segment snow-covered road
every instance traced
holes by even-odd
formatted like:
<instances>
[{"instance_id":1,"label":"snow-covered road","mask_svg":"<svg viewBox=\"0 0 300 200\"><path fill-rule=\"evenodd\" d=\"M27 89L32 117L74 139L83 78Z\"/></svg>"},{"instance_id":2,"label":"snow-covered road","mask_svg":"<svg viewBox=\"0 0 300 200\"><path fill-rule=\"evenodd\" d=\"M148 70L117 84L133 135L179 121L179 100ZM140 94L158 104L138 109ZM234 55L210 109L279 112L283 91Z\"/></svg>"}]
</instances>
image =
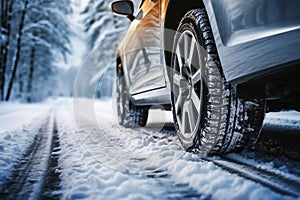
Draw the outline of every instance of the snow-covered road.
<instances>
[{"instance_id":1,"label":"snow-covered road","mask_svg":"<svg viewBox=\"0 0 300 200\"><path fill-rule=\"evenodd\" d=\"M180 146L171 124L162 129L162 119L170 123L170 114L154 111L153 110L148 128L127 129L118 126L113 118L111 101L97 101L94 106L97 124L92 124L85 116L79 121L73 114L73 101L69 99L61 99L54 101L49 101L42 106L32 105L15 106L14 110L10 105L5 105L6 110L2 112L4 105L0 105L0 119L6 119L0 121L0 177L1 199L21 199L25 197L35 199L44 197L52 199L60 198L65 199L300 199L300 163L283 157L267 155L263 152L243 152L239 154L230 154L224 157L213 157L202 159L195 155L184 151ZM278 116L269 116L266 121L268 126L281 123ZM299 127L299 113L293 113L294 117L289 118L289 123ZM19 120L18 126L15 126L14 118ZM23 117L19 117L22 110Z\"/></svg>"}]
</instances>

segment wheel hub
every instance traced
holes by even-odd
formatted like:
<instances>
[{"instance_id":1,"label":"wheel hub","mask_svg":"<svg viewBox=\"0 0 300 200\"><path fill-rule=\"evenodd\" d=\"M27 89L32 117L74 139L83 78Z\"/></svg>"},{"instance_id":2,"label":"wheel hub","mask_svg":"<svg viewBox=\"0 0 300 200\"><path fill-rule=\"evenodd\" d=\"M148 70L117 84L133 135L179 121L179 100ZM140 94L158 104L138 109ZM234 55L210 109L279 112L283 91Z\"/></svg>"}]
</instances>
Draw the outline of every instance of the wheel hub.
<instances>
[{"instance_id":1,"label":"wheel hub","mask_svg":"<svg viewBox=\"0 0 300 200\"><path fill-rule=\"evenodd\" d=\"M188 81L188 86L187 93L188 91L187 100L190 100L192 95L193 90L193 86L191 81L191 77Z\"/></svg>"},{"instance_id":2,"label":"wheel hub","mask_svg":"<svg viewBox=\"0 0 300 200\"><path fill-rule=\"evenodd\" d=\"M187 63L186 62L182 68L182 76L185 83L187 87L186 91L184 91L184 95L187 100L190 100L191 98L192 93L193 91L192 76L189 64Z\"/></svg>"}]
</instances>

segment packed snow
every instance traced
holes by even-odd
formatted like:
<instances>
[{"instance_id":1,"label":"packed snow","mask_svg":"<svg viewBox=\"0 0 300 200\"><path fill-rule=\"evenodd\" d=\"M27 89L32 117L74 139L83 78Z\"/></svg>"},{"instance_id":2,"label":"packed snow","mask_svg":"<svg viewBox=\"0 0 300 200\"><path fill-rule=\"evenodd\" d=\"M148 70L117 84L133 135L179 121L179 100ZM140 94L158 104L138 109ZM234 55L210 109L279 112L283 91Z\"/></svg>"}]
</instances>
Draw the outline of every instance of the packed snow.
<instances>
[{"instance_id":1,"label":"packed snow","mask_svg":"<svg viewBox=\"0 0 300 200\"><path fill-rule=\"evenodd\" d=\"M0 185L4 184L10 177L14 167L31 143L40 126L47 117L49 109L56 109L55 113L60 142L60 146L56 152L59 156L57 171L61 180L60 184L61 190L54 192L60 194L62 199L174 199L178 198L205 199L252 199L292 199L291 197L280 195L268 188L222 169L211 162L200 159L197 155L185 152L181 147L174 131L161 128L163 123L158 122L162 120L169 123L171 115L157 110L151 111L148 128L125 129L116 124L111 100L95 101L94 107L97 124L90 123L84 114L82 120L74 115L72 99L60 99L55 101L50 101L39 104L25 105L14 103L1 105L0 126L2 130L0 136ZM298 176L292 176L287 165L276 166L271 162L261 160L249 155L230 154L229 156L246 163L272 171L299 180ZM284 111L282 120L298 119L300 115L295 112L290 113L294 115L290 119ZM273 114L269 114L266 120L268 123L275 119ZM277 113L276 124L281 114Z\"/></svg>"},{"instance_id":2,"label":"packed snow","mask_svg":"<svg viewBox=\"0 0 300 200\"><path fill-rule=\"evenodd\" d=\"M53 101L47 101L43 103L30 104L8 103L4 103L0 105L0 186L5 182L11 177L14 167L22 157L29 146L33 143L34 137L38 131L37 131L41 124L45 121L49 111L54 106L55 102Z\"/></svg>"},{"instance_id":3,"label":"packed snow","mask_svg":"<svg viewBox=\"0 0 300 200\"><path fill-rule=\"evenodd\" d=\"M264 120L265 125L277 126L284 127L292 129L300 130L300 116L299 112L295 111L280 111L282 112L267 113L265 121Z\"/></svg>"}]
</instances>

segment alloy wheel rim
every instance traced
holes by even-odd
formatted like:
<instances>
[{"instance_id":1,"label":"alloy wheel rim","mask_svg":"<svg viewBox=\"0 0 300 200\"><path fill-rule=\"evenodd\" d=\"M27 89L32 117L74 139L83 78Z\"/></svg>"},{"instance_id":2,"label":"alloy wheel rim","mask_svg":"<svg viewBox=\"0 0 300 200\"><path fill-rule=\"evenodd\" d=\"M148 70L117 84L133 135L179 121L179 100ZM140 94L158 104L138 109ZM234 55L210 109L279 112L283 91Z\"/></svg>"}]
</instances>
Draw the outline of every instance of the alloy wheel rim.
<instances>
[{"instance_id":1,"label":"alloy wheel rim","mask_svg":"<svg viewBox=\"0 0 300 200\"><path fill-rule=\"evenodd\" d=\"M175 65L173 73L173 92L174 112L178 123L179 129L182 135L186 138L192 138L197 133L199 126L201 118L201 112L203 104L203 79L201 78L203 73L203 62L200 45L198 43L193 33L189 30L185 30L178 38L175 51L175 56L173 61Z\"/></svg>"}]
</instances>

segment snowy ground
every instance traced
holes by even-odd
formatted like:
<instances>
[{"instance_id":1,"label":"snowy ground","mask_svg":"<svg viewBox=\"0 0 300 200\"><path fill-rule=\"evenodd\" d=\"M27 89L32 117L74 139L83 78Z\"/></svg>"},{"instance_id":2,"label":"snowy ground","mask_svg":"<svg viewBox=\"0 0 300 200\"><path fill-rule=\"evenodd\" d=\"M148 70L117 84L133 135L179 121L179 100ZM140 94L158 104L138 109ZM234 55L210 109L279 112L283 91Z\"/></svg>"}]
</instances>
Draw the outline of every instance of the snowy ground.
<instances>
[{"instance_id":1,"label":"snowy ground","mask_svg":"<svg viewBox=\"0 0 300 200\"><path fill-rule=\"evenodd\" d=\"M36 130L40 124L47 116L49 112L55 105L55 101L47 101L47 102L38 104L34 104L30 105L14 103L4 103L0 105L0 186L10 177L14 167L25 152L34 139L35 133L36 135Z\"/></svg>"},{"instance_id":2,"label":"snowy ground","mask_svg":"<svg viewBox=\"0 0 300 200\"><path fill-rule=\"evenodd\" d=\"M171 122L170 113L152 112L148 128L126 129L118 126L115 122L110 101L97 101L94 106L97 124L91 122L87 116L74 116L73 109L73 101L69 99L61 99L54 101L49 101L42 104L25 105L15 104L0 104L0 184L3 197L11 197L9 189L21 185L13 183L7 184L15 175L20 162L34 162L39 157L39 164L28 165L36 170L25 170L28 174L30 186L25 183L21 187L33 187L33 189L21 190L16 191L33 193L27 196L33 198L49 196L53 198L72 199L299 199L300 189L300 164L282 157L268 157L258 152L244 152L240 154L231 154L224 157L217 157L202 159L193 154L185 152L180 146L172 126L162 129L162 121ZM296 112L285 112L268 115L265 122L266 126L285 124L299 130L300 122L300 114ZM37 143L35 137L42 134L40 147L32 144ZM26 152L33 147L37 148L28 156ZM51 185L55 182L54 187L46 186L49 180ZM38 157L36 152L42 152ZM35 175L43 178L36 177L32 180ZM53 174L48 172L53 170Z\"/></svg>"}]
</instances>

